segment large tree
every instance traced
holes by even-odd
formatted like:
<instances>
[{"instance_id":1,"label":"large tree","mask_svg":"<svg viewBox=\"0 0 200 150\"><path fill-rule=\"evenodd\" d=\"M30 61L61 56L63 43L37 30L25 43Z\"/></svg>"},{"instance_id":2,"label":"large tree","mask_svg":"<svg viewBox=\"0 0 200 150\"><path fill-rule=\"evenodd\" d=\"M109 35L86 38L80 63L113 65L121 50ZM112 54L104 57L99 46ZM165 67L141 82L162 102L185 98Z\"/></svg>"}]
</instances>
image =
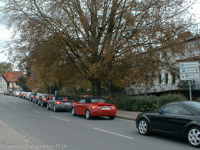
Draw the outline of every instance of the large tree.
<instances>
[{"instance_id":1,"label":"large tree","mask_svg":"<svg viewBox=\"0 0 200 150\"><path fill-rule=\"evenodd\" d=\"M188 30L191 26L191 21L189 18L187 10L191 3L187 3L187 0L5 0L6 5L5 8L6 16L10 18L10 22L16 27L16 35L21 38L15 41L16 46L12 44L11 51L16 57L18 55L26 57L34 52L37 41L43 41L56 34L62 46L63 57L71 61L76 69L82 77L91 82L94 95L101 95L101 84L112 78L114 82L125 85L129 83L137 82L139 84L145 82L147 83L152 82L152 78L157 76L160 69L160 64L166 64L169 60L165 57L170 48L171 54L181 52L182 49L177 40L178 35ZM158 51L163 55L158 55Z\"/></svg>"},{"instance_id":2,"label":"large tree","mask_svg":"<svg viewBox=\"0 0 200 150\"><path fill-rule=\"evenodd\" d=\"M38 41L35 45L33 52L29 54L29 55L25 61L27 63L32 67L31 71L32 73L28 83L33 90L35 88L46 89L49 87L57 87L56 91L57 90L59 90L64 86L74 85L75 81L78 80L83 80L79 74L78 74L76 69L75 69L73 64L64 52L62 47L63 45L60 41L58 37L58 35L54 35L43 41Z\"/></svg>"},{"instance_id":3,"label":"large tree","mask_svg":"<svg viewBox=\"0 0 200 150\"><path fill-rule=\"evenodd\" d=\"M6 72L12 71L12 64L10 63L5 62L1 62L0 65L0 74L2 74Z\"/></svg>"}]
</instances>

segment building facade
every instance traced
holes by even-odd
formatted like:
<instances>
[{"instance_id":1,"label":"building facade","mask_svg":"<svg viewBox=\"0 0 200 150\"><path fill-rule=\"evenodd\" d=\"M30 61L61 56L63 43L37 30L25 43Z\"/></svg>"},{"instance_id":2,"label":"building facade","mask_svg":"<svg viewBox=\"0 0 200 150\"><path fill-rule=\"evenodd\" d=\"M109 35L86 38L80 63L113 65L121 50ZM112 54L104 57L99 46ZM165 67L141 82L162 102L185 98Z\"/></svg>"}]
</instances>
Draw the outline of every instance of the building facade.
<instances>
[{"instance_id":1,"label":"building facade","mask_svg":"<svg viewBox=\"0 0 200 150\"><path fill-rule=\"evenodd\" d=\"M5 79L1 74L0 77L0 94L1 94L7 91L7 83Z\"/></svg>"},{"instance_id":2,"label":"building facade","mask_svg":"<svg viewBox=\"0 0 200 150\"><path fill-rule=\"evenodd\" d=\"M151 87L145 87L145 85L141 84L140 86L132 85L126 89L128 90L127 91L128 95L132 95L145 94L155 93L171 91L179 90L184 87L181 87L182 84L179 78L179 74L177 73L171 73L164 69L163 68L158 78L156 79L154 79L153 84ZM169 61L175 62L175 68L177 68L176 72L178 71L178 68L179 62L198 61L200 62L200 35L196 35L198 36L189 37L185 42L185 46L184 53L182 54L177 54L169 57L172 59ZM194 80L193 83L193 89L200 90L200 80Z\"/></svg>"},{"instance_id":3,"label":"building facade","mask_svg":"<svg viewBox=\"0 0 200 150\"><path fill-rule=\"evenodd\" d=\"M21 87L16 84L17 80L18 82L19 77L23 76L24 78L25 76L26 75L22 72L20 71L16 71L12 72L7 72L2 74L3 78L6 80L7 84L7 90L5 91L10 91L10 92L22 90Z\"/></svg>"}]
</instances>

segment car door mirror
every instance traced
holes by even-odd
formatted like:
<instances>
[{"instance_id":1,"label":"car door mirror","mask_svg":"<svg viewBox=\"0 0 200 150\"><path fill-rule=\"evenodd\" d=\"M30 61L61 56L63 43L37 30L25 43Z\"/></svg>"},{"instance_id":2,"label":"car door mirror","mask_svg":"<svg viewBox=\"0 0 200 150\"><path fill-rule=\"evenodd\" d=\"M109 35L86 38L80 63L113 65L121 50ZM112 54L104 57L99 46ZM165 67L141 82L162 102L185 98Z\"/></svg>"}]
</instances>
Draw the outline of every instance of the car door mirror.
<instances>
[{"instance_id":1,"label":"car door mirror","mask_svg":"<svg viewBox=\"0 0 200 150\"><path fill-rule=\"evenodd\" d=\"M161 109L160 110L159 108L158 113L162 115L164 114L164 111Z\"/></svg>"}]
</instances>

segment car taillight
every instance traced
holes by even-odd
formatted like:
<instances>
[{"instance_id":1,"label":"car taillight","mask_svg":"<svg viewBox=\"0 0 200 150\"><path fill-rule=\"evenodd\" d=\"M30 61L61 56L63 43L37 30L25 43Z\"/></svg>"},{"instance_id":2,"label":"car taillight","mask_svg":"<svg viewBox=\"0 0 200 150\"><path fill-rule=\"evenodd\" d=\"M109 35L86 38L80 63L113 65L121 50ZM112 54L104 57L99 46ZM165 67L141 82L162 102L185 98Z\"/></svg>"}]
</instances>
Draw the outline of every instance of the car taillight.
<instances>
[{"instance_id":1,"label":"car taillight","mask_svg":"<svg viewBox=\"0 0 200 150\"><path fill-rule=\"evenodd\" d=\"M44 97L43 101L47 101L46 97L45 99Z\"/></svg>"},{"instance_id":2,"label":"car taillight","mask_svg":"<svg viewBox=\"0 0 200 150\"><path fill-rule=\"evenodd\" d=\"M116 110L117 109L116 106L111 106L111 109L115 109Z\"/></svg>"},{"instance_id":3,"label":"car taillight","mask_svg":"<svg viewBox=\"0 0 200 150\"><path fill-rule=\"evenodd\" d=\"M37 99L39 99L38 95L36 98Z\"/></svg>"},{"instance_id":4,"label":"car taillight","mask_svg":"<svg viewBox=\"0 0 200 150\"><path fill-rule=\"evenodd\" d=\"M57 104L61 104L63 103L59 101L57 102L55 103Z\"/></svg>"},{"instance_id":5,"label":"car taillight","mask_svg":"<svg viewBox=\"0 0 200 150\"><path fill-rule=\"evenodd\" d=\"M33 98L35 96L30 96Z\"/></svg>"},{"instance_id":6,"label":"car taillight","mask_svg":"<svg viewBox=\"0 0 200 150\"><path fill-rule=\"evenodd\" d=\"M63 101L68 101L68 99L63 99Z\"/></svg>"},{"instance_id":7,"label":"car taillight","mask_svg":"<svg viewBox=\"0 0 200 150\"><path fill-rule=\"evenodd\" d=\"M97 106L92 106L92 109L97 109L99 107Z\"/></svg>"},{"instance_id":8,"label":"car taillight","mask_svg":"<svg viewBox=\"0 0 200 150\"><path fill-rule=\"evenodd\" d=\"M77 104L77 102L73 102L73 104Z\"/></svg>"},{"instance_id":9,"label":"car taillight","mask_svg":"<svg viewBox=\"0 0 200 150\"><path fill-rule=\"evenodd\" d=\"M47 98L52 99L54 97L49 97Z\"/></svg>"}]
</instances>

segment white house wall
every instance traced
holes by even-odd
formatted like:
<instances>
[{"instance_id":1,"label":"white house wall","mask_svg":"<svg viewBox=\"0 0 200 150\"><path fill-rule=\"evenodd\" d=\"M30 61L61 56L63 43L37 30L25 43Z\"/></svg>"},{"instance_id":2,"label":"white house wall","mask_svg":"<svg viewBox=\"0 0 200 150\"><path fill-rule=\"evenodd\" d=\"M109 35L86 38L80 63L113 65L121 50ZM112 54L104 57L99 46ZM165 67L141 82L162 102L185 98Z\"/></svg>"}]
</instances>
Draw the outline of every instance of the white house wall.
<instances>
[{"instance_id":1,"label":"white house wall","mask_svg":"<svg viewBox=\"0 0 200 150\"><path fill-rule=\"evenodd\" d=\"M3 77L1 75L0 78L0 93L3 93L7 91L7 83Z\"/></svg>"}]
</instances>

